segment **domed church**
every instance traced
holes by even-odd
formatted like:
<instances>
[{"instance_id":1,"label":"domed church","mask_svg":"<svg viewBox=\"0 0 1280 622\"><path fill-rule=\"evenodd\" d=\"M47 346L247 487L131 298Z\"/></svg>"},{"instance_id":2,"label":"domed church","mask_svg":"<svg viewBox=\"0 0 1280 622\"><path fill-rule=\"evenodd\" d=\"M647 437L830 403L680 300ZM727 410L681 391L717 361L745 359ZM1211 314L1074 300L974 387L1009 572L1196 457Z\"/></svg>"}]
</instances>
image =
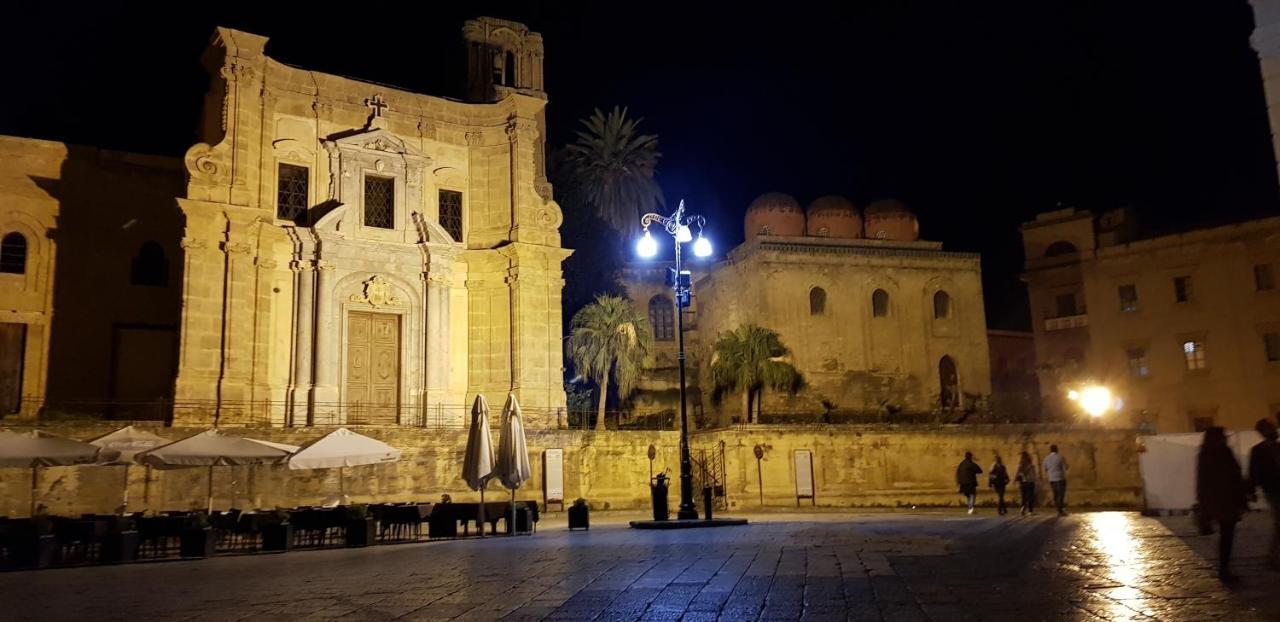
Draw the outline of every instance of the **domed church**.
<instances>
[{"instance_id":1,"label":"domed church","mask_svg":"<svg viewBox=\"0 0 1280 622\"><path fill-rule=\"evenodd\" d=\"M944 250L941 242L920 240L918 219L902 201L880 199L860 209L846 197L831 195L815 198L806 208L791 195L771 191L753 200L744 217L744 242L715 264L693 264L694 299L685 316L686 348L689 364L689 408L700 426L755 421L814 420L817 415L919 414L971 409L991 392L979 255ZM709 370L718 336L750 323L775 331L790 352L787 358L804 379L797 392L766 390L749 408L741 391L715 391ZM629 265L623 279L636 306L651 320L656 344L652 364L631 403L638 414L678 408L677 346L672 295L663 282L668 263L638 262Z\"/></svg>"}]
</instances>

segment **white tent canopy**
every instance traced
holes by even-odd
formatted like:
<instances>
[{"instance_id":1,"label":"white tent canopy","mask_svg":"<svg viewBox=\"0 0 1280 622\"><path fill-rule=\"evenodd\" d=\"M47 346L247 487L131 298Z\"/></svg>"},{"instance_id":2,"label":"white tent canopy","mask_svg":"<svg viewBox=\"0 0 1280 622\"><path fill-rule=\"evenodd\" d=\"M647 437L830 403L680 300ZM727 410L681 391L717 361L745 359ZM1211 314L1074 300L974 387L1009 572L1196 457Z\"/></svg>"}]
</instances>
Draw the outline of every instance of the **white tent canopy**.
<instances>
[{"instance_id":1,"label":"white tent canopy","mask_svg":"<svg viewBox=\"0 0 1280 622\"><path fill-rule=\"evenodd\" d=\"M1203 433L1172 433L1142 437L1144 451L1139 454L1139 465L1143 480L1146 508L1152 510L1189 510L1196 502L1196 469L1199 451L1203 438ZM1252 447L1262 440L1260 435L1252 430L1228 432L1228 442L1247 477L1249 458ZM1257 508L1264 507L1265 502L1253 502L1252 507Z\"/></svg>"},{"instance_id":2,"label":"white tent canopy","mask_svg":"<svg viewBox=\"0 0 1280 622\"><path fill-rule=\"evenodd\" d=\"M301 448L288 460L289 469L337 468L396 462L401 458L401 451L379 440L353 432L346 428L340 428Z\"/></svg>"},{"instance_id":3,"label":"white tent canopy","mask_svg":"<svg viewBox=\"0 0 1280 622\"><path fill-rule=\"evenodd\" d=\"M108 464L123 465L123 487L121 512L127 512L129 503L129 468L138 454L172 442L170 440L145 430L131 426L125 427L89 441L92 445L119 452L119 458ZM150 467L148 467L144 481L144 485L149 485L150 477ZM144 492L144 503L146 496Z\"/></svg>"},{"instance_id":4,"label":"white tent canopy","mask_svg":"<svg viewBox=\"0 0 1280 622\"><path fill-rule=\"evenodd\" d=\"M282 463L290 455L288 451L246 438L228 436L214 429L138 454L136 459L141 463L161 469L206 466L229 466Z\"/></svg>"}]
</instances>

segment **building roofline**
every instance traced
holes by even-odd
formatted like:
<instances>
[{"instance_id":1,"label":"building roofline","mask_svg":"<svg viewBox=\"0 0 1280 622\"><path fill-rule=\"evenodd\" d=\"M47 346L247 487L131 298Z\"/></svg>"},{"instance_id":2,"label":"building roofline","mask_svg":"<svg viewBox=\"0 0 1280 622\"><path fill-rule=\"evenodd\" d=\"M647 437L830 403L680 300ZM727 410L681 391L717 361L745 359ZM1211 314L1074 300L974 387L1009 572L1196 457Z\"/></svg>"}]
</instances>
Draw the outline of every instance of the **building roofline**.
<instances>
[{"instance_id":1,"label":"building roofline","mask_svg":"<svg viewBox=\"0 0 1280 622\"><path fill-rule=\"evenodd\" d=\"M177 171L185 171L182 158L109 149L88 145L37 138L8 135L0 135L0 150L9 147L46 149L59 152L59 155L68 159L85 159L86 155L91 155L98 160L119 162L147 167Z\"/></svg>"}]
</instances>

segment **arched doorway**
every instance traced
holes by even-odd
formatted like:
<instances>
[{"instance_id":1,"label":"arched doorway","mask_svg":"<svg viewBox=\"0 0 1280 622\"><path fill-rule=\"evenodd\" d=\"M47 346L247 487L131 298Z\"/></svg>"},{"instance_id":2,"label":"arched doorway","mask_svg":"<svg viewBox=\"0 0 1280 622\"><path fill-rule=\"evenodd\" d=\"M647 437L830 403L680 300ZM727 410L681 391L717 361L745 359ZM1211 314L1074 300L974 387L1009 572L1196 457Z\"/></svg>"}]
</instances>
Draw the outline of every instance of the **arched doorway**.
<instances>
[{"instance_id":1,"label":"arched doorway","mask_svg":"<svg viewBox=\"0 0 1280 622\"><path fill-rule=\"evenodd\" d=\"M947 410L958 408L960 404L960 390L957 369L953 359L949 355L945 355L939 360L938 368L940 385L940 404L942 409Z\"/></svg>"}]
</instances>

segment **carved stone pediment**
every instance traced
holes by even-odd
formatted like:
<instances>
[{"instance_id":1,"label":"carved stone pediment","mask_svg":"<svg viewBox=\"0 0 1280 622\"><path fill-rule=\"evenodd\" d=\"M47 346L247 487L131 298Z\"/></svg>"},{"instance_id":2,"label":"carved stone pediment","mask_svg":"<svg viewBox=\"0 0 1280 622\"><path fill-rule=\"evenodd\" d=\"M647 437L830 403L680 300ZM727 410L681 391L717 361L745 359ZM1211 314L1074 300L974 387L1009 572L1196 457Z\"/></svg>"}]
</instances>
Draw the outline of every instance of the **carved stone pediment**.
<instances>
[{"instance_id":1,"label":"carved stone pediment","mask_svg":"<svg viewBox=\"0 0 1280 622\"><path fill-rule=\"evenodd\" d=\"M393 286L383 275L375 275L363 282L363 293L350 295L350 302L366 303L374 307L393 305L398 305L401 301L399 297L395 295Z\"/></svg>"},{"instance_id":2,"label":"carved stone pediment","mask_svg":"<svg viewBox=\"0 0 1280 622\"><path fill-rule=\"evenodd\" d=\"M398 136L386 129L372 129L372 130L356 133L331 141L340 150L356 150L366 152L398 155L410 159L419 160L423 166L429 165L432 159Z\"/></svg>"}]
</instances>

